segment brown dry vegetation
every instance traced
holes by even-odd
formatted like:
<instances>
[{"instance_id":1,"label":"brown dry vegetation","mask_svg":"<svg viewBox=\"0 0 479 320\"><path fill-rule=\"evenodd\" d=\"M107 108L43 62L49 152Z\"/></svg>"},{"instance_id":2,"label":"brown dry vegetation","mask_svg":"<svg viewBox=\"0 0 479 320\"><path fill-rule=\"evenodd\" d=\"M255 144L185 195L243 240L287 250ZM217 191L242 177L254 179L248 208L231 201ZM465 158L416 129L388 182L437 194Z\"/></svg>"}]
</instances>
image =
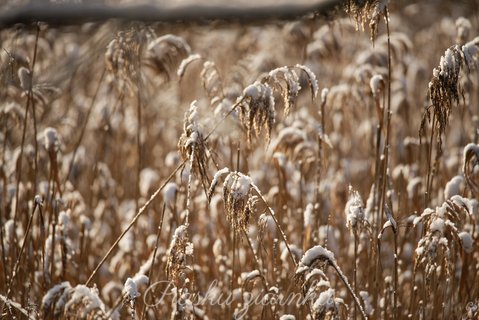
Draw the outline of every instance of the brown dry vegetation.
<instances>
[{"instance_id":1,"label":"brown dry vegetation","mask_svg":"<svg viewBox=\"0 0 479 320\"><path fill-rule=\"evenodd\" d=\"M429 1L383 6L381 1L358 6L351 3L328 18L259 25L213 24L174 26L111 21L55 28L42 24L0 30L0 81L0 302L2 318L78 319L116 318L129 319L229 319L233 317L248 319L478 319L479 313L479 140L479 41L477 4Z\"/></svg>"}]
</instances>

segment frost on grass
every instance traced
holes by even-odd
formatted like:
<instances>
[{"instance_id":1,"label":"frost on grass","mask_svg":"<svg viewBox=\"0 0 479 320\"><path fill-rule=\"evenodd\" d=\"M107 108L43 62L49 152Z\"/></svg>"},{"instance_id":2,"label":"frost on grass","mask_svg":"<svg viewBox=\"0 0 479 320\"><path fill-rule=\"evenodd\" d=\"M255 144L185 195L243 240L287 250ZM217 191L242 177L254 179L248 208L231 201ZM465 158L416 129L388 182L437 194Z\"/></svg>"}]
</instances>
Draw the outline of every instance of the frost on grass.
<instances>
[{"instance_id":1,"label":"frost on grass","mask_svg":"<svg viewBox=\"0 0 479 320\"><path fill-rule=\"evenodd\" d=\"M183 272L187 264L187 257L191 257L193 254L193 245L189 239L187 230L188 226L186 225L180 225L175 231L172 238L169 248L167 252L167 258L166 271L168 279L176 280L180 279Z\"/></svg>"},{"instance_id":2,"label":"frost on grass","mask_svg":"<svg viewBox=\"0 0 479 320\"><path fill-rule=\"evenodd\" d=\"M56 129L51 127L49 127L44 130L44 143L45 149L49 152L56 152L59 146L59 142L58 133Z\"/></svg>"},{"instance_id":3,"label":"frost on grass","mask_svg":"<svg viewBox=\"0 0 479 320\"><path fill-rule=\"evenodd\" d=\"M385 84L384 77L383 79L382 75L375 75L371 78L370 83L370 88L373 95L377 100L380 96L378 95L384 90Z\"/></svg>"},{"instance_id":4,"label":"frost on grass","mask_svg":"<svg viewBox=\"0 0 479 320\"><path fill-rule=\"evenodd\" d=\"M164 202L169 208L173 208L175 206L177 191L178 193L178 188L177 184L173 182L168 182L165 186L162 193Z\"/></svg>"},{"instance_id":5,"label":"frost on grass","mask_svg":"<svg viewBox=\"0 0 479 320\"><path fill-rule=\"evenodd\" d=\"M252 140L253 134L258 136L264 126L267 131L267 140L270 141L273 126L275 122L275 103L272 89L266 84L257 81L251 85L247 86L243 91L242 96L238 98L236 103L239 107L239 112L240 120L246 128L248 143L250 144Z\"/></svg>"},{"instance_id":6,"label":"frost on grass","mask_svg":"<svg viewBox=\"0 0 479 320\"><path fill-rule=\"evenodd\" d=\"M191 54L186 58L182 60L177 70L177 75L181 80L184 75L188 66L188 65L197 60L201 59L201 55L197 54Z\"/></svg>"},{"instance_id":7,"label":"frost on grass","mask_svg":"<svg viewBox=\"0 0 479 320\"><path fill-rule=\"evenodd\" d=\"M135 299L140 296L138 289L139 286L147 284L149 280L147 276L142 274L138 274L131 278L128 277L126 281L125 282L123 289L123 295L125 299L129 301Z\"/></svg>"},{"instance_id":8,"label":"frost on grass","mask_svg":"<svg viewBox=\"0 0 479 320\"><path fill-rule=\"evenodd\" d=\"M432 111L436 118L436 122L431 125L438 127L439 132L436 136L437 156L442 155L442 137L446 129L451 111L454 103L458 105L461 97L465 100L464 93L460 80L461 72L470 72L477 66L477 62L479 58L478 50L479 44L479 37L475 37L477 38L461 47L459 45L455 45L448 48L440 59L439 66L433 69L433 76L428 86L428 95L432 105ZM429 117L429 108L424 113L421 125L420 134L424 135L426 121ZM467 70L463 70L465 65Z\"/></svg>"},{"instance_id":9,"label":"frost on grass","mask_svg":"<svg viewBox=\"0 0 479 320\"><path fill-rule=\"evenodd\" d=\"M241 279L242 277L243 282L245 283L254 279L261 276L261 274L259 270L253 270L253 271L246 273L242 274Z\"/></svg>"},{"instance_id":10,"label":"frost on grass","mask_svg":"<svg viewBox=\"0 0 479 320\"><path fill-rule=\"evenodd\" d=\"M350 186L349 187L350 198L346 204L345 208L346 220L347 227L355 232L356 232L364 225L365 221L365 211L363 202L358 192Z\"/></svg>"},{"instance_id":11,"label":"frost on grass","mask_svg":"<svg viewBox=\"0 0 479 320\"><path fill-rule=\"evenodd\" d=\"M336 264L335 258L333 253L327 249L319 245L313 247L306 251L300 261L296 270L296 274L300 274L313 267L316 262L321 261L326 261L332 264Z\"/></svg>"},{"instance_id":12,"label":"frost on grass","mask_svg":"<svg viewBox=\"0 0 479 320\"><path fill-rule=\"evenodd\" d=\"M64 291L70 289L71 287L70 283L67 280L56 285L49 289L42 299L42 309L45 310L49 310L53 303L61 296ZM57 308L63 306L62 302L60 300L60 303L56 301L56 306Z\"/></svg>"},{"instance_id":13,"label":"frost on grass","mask_svg":"<svg viewBox=\"0 0 479 320\"><path fill-rule=\"evenodd\" d=\"M475 174L475 169L478 165L479 161L479 145L470 143L465 146L463 153L463 171L465 179L469 187L477 194L479 191L479 183L475 181L477 181L477 174Z\"/></svg>"},{"instance_id":14,"label":"frost on grass","mask_svg":"<svg viewBox=\"0 0 479 320\"><path fill-rule=\"evenodd\" d=\"M239 112L240 120L245 127L247 132L248 143L251 143L253 135L258 136L264 126L267 131L267 141L270 142L272 129L276 119L276 115L274 93L278 91L282 96L284 103L284 112L287 116L291 110L292 106L296 104L296 100L301 88L299 76L294 69L298 69L306 74L307 80L311 89L313 99L317 96L318 90L318 86L315 74L306 66L297 64L293 67L286 66L278 68L272 70L261 79L246 87L243 91L241 96L237 98L235 106L239 107Z\"/></svg>"},{"instance_id":15,"label":"frost on grass","mask_svg":"<svg viewBox=\"0 0 479 320\"><path fill-rule=\"evenodd\" d=\"M303 71L307 75L307 79L310 86L312 95L312 99L316 98L317 95L319 90L318 82L316 78L316 75L308 67L304 65L296 64L295 67Z\"/></svg>"},{"instance_id":16,"label":"frost on grass","mask_svg":"<svg viewBox=\"0 0 479 320\"><path fill-rule=\"evenodd\" d=\"M220 177L230 172L229 168L225 167L225 168L218 170L213 177L212 181L211 182L208 194L208 202L211 202L211 198L213 194L215 188L219 181Z\"/></svg>"},{"instance_id":17,"label":"frost on grass","mask_svg":"<svg viewBox=\"0 0 479 320\"><path fill-rule=\"evenodd\" d=\"M100 299L98 291L96 287L90 288L84 285L78 285L72 288L69 282L65 281L56 285L49 290L47 292L42 299L42 306L43 316L64 317L70 317L86 319L104 319L108 318L106 308L102 300ZM109 316L113 319L118 319L118 313L114 312ZM53 305L55 306L55 310L50 310Z\"/></svg>"},{"instance_id":18,"label":"frost on grass","mask_svg":"<svg viewBox=\"0 0 479 320\"><path fill-rule=\"evenodd\" d=\"M459 176L454 176L451 180L447 182L446 187L445 185L444 196L445 200L449 199L454 196L456 195L460 195L461 194L461 190L464 183L464 178L465 177L457 175Z\"/></svg>"},{"instance_id":19,"label":"frost on grass","mask_svg":"<svg viewBox=\"0 0 479 320\"><path fill-rule=\"evenodd\" d=\"M335 297L335 290L329 287L328 289L320 293L319 297L315 300L312 306L313 313L314 319L321 319L325 317L327 313L331 311L334 314L338 312L338 308L336 304Z\"/></svg>"},{"instance_id":20,"label":"frost on grass","mask_svg":"<svg viewBox=\"0 0 479 320\"><path fill-rule=\"evenodd\" d=\"M181 37L172 34L168 34L159 37L149 43L146 52L146 64L156 71L156 72L165 76L168 81L178 68L181 62L191 54L191 49L188 43Z\"/></svg>"},{"instance_id":21,"label":"frost on grass","mask_svg":"<svg viewBox=\"0 0 479 320\"><path fill-rule=\"evenodd\" d=\"M435 276L439 277L443 274L449 277L454 269L455 260L462 250L466 253L471 252L473 243L470 231L473 216L475 200L464 198L458 195L454 195L440 206L434 209L426 208L420 216L414 219L413 225L417 226L419 222L423 223L425 230L424 234L417 244L416 251L416 267L422 268L427 276ZM445 267L441 269L436 268L443 264Z\"/></svg>"},{"instance_id":22,"label":"frost on grass","mask_svg":"<svg viewBox=\"0 0 479 320\"><path fill-rule=\"evenodd\" d=\"M152 189L156 187L160 180L160 178L158 174L154 169L150 168L143 168L140 174L140 180L139 187L141 196L146 197Z\"/></svg>"},{"instance_id":23,"label":"frost on grass","mask_svg":"<svg viewBox=\"0 0 479 320\"><path fill-rule=\"evenodd\" d=\"M196 100L191 103L189 108L185 114L183 124L183 132L180 137L178 143L178 149L183 160L189 160L194 172L198 174L206 193L206 187L208 178L207 171L207 150L201 124L200 123L197 101Z\"/></svg>"}]
</instances>

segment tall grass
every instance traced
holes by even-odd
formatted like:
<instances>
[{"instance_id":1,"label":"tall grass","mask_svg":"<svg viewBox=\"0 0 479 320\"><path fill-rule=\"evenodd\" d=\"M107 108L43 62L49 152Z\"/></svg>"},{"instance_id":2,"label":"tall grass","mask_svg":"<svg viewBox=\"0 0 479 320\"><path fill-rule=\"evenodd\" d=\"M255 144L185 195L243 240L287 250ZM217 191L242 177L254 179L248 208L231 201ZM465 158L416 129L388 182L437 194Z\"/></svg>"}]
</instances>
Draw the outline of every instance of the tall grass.
<instances>
[{"instance_id":1,"label":"tall grass","mask_svg":"<svg viewBox=\"0 0 479 320\"><path fill-rule=\"evenodd\" d=\"M0 132L1 151L0 182L0 309L2 318L83 319L235 318L240 319L476 319L479 315L479 269L478 230L479 158L478 134L479 104L477 18L468 4L425 2L409 4L381 1L349 2L326 20L316 17L290 23L169 26L165 24L119 23L112 21L57 28L39 24L0 31Z\"/></svg>"}]
</instances>

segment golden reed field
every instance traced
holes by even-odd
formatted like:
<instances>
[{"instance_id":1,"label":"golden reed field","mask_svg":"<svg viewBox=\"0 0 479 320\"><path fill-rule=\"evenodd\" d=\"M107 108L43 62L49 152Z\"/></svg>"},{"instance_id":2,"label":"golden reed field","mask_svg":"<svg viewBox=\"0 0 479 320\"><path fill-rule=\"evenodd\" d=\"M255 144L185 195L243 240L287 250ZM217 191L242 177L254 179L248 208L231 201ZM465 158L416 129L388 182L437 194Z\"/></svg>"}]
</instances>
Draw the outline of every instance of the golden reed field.
<instances>
[{"instance_id":1,"label":"golden reed field","mask_svg":"<svg viewBox=\"0 0 479 320\"><path fill-rule=\"evenodd\" d=\"M0 319L431 319L479 319L479 5L478 1L424 1L350 0L294 18L263 10L259 19L248 19L256 12L245 4L231 9L238 17L197 19L194 15L179 21L120 19L81 14L80 0L43 7L51 18L35 18L41 6L30 12L33 18L6 21L8 14L29 1L11 1L0 6L0 255ZM79 19L62 18L62 13L75 14L76 7Z\"/></svg>"}]
</instances>

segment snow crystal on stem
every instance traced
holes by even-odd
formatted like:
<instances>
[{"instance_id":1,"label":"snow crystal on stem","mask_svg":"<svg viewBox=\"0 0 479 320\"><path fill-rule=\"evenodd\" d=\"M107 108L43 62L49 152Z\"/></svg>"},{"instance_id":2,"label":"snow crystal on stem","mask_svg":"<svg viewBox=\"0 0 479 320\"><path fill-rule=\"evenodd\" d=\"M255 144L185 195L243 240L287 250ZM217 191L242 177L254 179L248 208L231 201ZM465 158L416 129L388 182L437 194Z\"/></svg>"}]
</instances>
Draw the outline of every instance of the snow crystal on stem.
<instances>
[{"instance_id":1,"label":"snow crystal on stem","mask_svg":"<svg viewBox=\"0 0 479 320\"><path fill-rule=\"evenodd\" d=\"M312 264L315 260L320 259L324 259L328 260L332 263L335 263L335 259L333 253L327 249L326 249L319 245L317 245L307 250L301 259L296 272L297 274L300 273L305 270L304 267L311 267Z\"/></svg>"},{"instance_id":2,"label":"snow crystal on stem","mask_svg":"<svg viewBox=\"0 0 479 320\"><path fill-rule=\"evenodd\" d=\"M295 67L296 67L304 71L307 75L312 88L314 98L317 96L319 89L317 80L315 74L307 67L303 65L298 64L297 63Z\"/></svg>"},{"instance_id":3,"label":"snow crystal on stem","mask_svg":"<svg viewBox=\"0 0 479 320\"><path fill-rule=\"evenodd\" d=\"M84 315L88 314L94 309L100 308L105 313L105 308L98 295L93 288L89 288L84 285L78 285L72 289L73 293L69 301L65 305L65 310L68 310L72 306L77 304L81 302L86 303L85 308L82 313Z\"/></svg>"},{"instance_id":4,"label":"snow crystal on stem","mask_svg":"<svg viewBox=\"0 0 479 320\"><path fill-rule=\"evenodd\" d=\"M42 305L44 309L48 309L58 294L66 289L70 289L71 287L70 283L67 281L65 281L60 283L49 289L42 299Z\"/></svg>"},{"instance_id":5,"label":"snow crystal on stem","mask_svg":"<svg viewBox=\"0 0 479 320\"><path fill-rule=\"evenodd\" d=\"M140 292L139 294L138 289L139 286L144 284L148 284L149 280L149 278L145 275L141 274L137 274L132 278L128 277L124 285L123 292L124 296L125 296L130 300L134 299L140 296Z\"/></svg>"},{"instance_id":6,"label":"snow crystal on stem","mask_svg":"<svg viewBox=\"0 0 479 320\"><path fill-rule=\"evenodd\" d=\"M248 273L243 276L242 277L244 282L250 281L255 278L260 276L260 274L259 270L254 270Z\"/></svg>"},{"instance_id":7,"label":"snow crystal on stem","mask_svg":"<svg viewBox=\"0 0 479 320\"><path fill-rule=\"evenodd\" d=\"M355 229L359 223L361 224L364 219L365 215L364 210L364 206L361 198L358 192L354 190L349 185L350 198L345 207L345 211L347 222L347 227L351 229Z\"/></svg>"}]
</instances>

